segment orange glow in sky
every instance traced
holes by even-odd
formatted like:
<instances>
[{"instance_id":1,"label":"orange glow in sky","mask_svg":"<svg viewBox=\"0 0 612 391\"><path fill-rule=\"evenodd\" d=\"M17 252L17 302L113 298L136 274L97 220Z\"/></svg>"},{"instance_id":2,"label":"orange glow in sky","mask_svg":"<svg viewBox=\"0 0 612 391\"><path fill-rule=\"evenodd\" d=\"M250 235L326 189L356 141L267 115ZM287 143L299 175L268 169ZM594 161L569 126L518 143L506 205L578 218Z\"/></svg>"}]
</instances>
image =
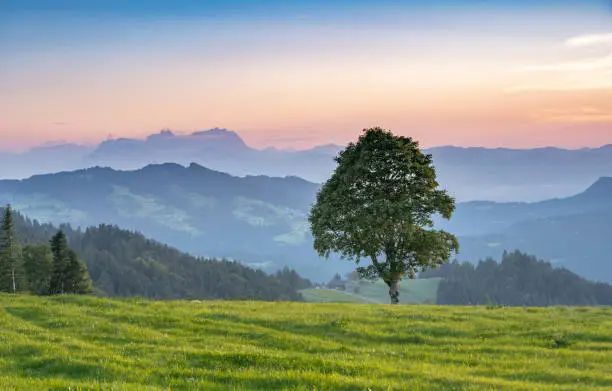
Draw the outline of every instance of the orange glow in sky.
<instances>
[{"instance_id":1,"label":"orange glow in sky","mask_svg":"<svg viewBox=\"0 0 612 391\"><path fill-rule=\"evenodd\" d=\"M382 28L347 22L334 24L233 21L202 22L196 19L182 20L125 21L95 25L97 33L79 18L44 22L25 35L27 17L14 18L0 32L6 38L0 50L11 55L0 58L0 132L4 141L1 149L23 148L48 141L61 140L91 144L109 137L143 137L164 128L185 132L211 128L217 126L237 131L249 145L303 148L326 143L344 143L355 138L362 128L379 125L416 138L424 145L471 145L521 147L552 145L567 147L597 146L612 142L612 29L609 14L585 11L574 23L563 23L573 16L568 10L547 16L493 13L473 16L488 22L475 27L468 14L449 28L398 23Z\"/></svg>"}]
</instances>

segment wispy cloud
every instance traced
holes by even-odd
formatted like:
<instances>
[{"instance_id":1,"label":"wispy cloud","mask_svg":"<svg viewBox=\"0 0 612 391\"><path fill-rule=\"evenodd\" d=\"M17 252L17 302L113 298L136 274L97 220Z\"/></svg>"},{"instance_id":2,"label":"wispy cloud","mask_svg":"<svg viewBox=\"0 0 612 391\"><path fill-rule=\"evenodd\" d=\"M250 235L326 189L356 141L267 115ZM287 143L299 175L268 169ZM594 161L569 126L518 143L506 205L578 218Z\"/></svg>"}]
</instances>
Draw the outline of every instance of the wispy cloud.
<instances>
[{"instance_id":1,"label":"wispy cloud","mask_svg":"<svg viewBox=\"0 0 612 391\"><path fill-rule=\"evenodd\" d=\"M612 68L612 52L610 54L604 57L591 58L573 61L562 62L549 64L528 66L518 69L518 71L523 72L546 71L554 71L577 72L593 71Z\"/></svg>"},{"instance_id":2,"label":"wispy cloud","mask_svg":"<svg viewBox=\"0 0 612 391\"><path fill-rule=\"evenodd\" d=\"M612 44L612 33L607 33L605 34L590 34L578 36L570 38L565 41L565 45L571 47L580 47L604 44Z\"/></svg>"},{"instance_id":3,"label":"wispy cloud","mask_svg":"<svg viewBox=\"0 0 612 391\"><path fill-rule=\"evenodd\" d=\"M538 122L557 123L559 122L564 123L583 123L606 122L612 122L612 111L602 109L593 107L582 107L575 109L568 110L552 109L543 110L534 117Z\"/></svg>"},{"instance_id":4,"label":"wispy cloud","mask_svg":"<svg viewBox=\"0 0 612 391\"><path fill-rule=\"evenodd\" d=\"M603 55L596 57L588 57L572 60L541 64L524 66L513 71L520 73L538 73L536 81L519 84L506 89L505 93L516 93L536 91L548 91L552 92L565 91L576 91L612 89L612 52L606 51ZM570 48L589 46L607 43L612 44L612 34L593 34L573 37L566 40L565 45Z\"/></svg>"},{"instance_id":5,"label":"wispy cloud","mask_svg":"<svg viewBox=\"0 0 612 391\"><path fill-rule=\"evenodd\" d=\"M521 84L507 88L504 92L511 94L529 92L573 92L586 91L605 90L612 89L612 80L576 80L574 81L555 81L544 83Z\"/></svg>"}]
</instances>

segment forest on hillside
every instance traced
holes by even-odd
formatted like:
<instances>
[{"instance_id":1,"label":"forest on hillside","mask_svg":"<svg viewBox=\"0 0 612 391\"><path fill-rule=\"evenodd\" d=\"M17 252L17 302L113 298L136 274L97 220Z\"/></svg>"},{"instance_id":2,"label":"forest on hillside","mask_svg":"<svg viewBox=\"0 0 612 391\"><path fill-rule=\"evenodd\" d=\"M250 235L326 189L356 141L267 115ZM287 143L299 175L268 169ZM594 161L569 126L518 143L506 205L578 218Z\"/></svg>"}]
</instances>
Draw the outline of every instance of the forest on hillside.
<instances>
[{"instance_id":1,"label":"forest on hillside","mask_svg":"<svg viewBox=\"0 0 612 391\"><path fill-rule=\"evenodd\" d=\"M88 228L84 230L74 229L68 225L55 226L48 224L43 224L14 213L14 223L16 236L21 244L46 244L59 228L65 234L70 246L87 267L93 286L94 293L99 295L123 297L138 296L155 299L222 299L233 300L242 299L302 301L298 290L310 287L312 282L302 278L293 270L286 268L273 274L267 274L262 271L253 269L235 261L198 258L158 242L145 238L142 234L121 229L115 226L103 225Z\"/></svg>"},{"instance_id":2,"label":"forest on hillside","mask_svg":"<svg viewBox=\"0 0 612 391\"><path fill-rule=\"evenodd\" d=\"M546 306L563 305L583 306L598 305L612 305L612 285L599 282L593 282L579 276L564 268L556 268L550 263L519 251L504 252L500 263L490 258L481 261L477 264L453 262L445 264L438 268L421 273L420 278L443 277L438 287L437 304L466 305Z\"/></svg>"},{"instance_id":3,"label":"forest on hillside","mask_svg":"<svg viewBox=\"0 0 612 391\"><path fill-rule=\"evenodd\" d=\"M22 293L27 292L38 295L85 294L91 293L92 288L86 265L79 259L77 254L68 245L66 235L59 229L47 243L20 243L15 233L14 220L14 213L9 205L2 212L2 216L0 220L0 292L9 293Z\"/></svg>"},{"instance_id":4,"label":"forest on hillside","mask_svg":"<svg viewBox=\"0 0 612 391\"><path fill-rule=\"evenodd\" d=\"M96 295L123 297L138 296L155 299L244 299L302 301L300 290L312 287L312 283L291 269L285 268L273 274L250 268L236 261L198 258L145 237L140 233L128 231L109 225L102 225L81 230L65 225L57 227L26 218L18 213L14 213L15 238L24 246L24 260L30 263L25 267L31 273L45 274L38 269L51 269L52 253L48 245L50 240L60 230L66 237L71 250L83 263L93 285L93 291ZM437 294L437 303L453 305L500 305L523 306L578 305L612 305L612 285L589 281L563 268L558 268L533 256L516 251L504 254L500 262L488 258L476 264L452 262L420 274L419 278L442 277ZM43 276L37 283L41 287L50 281ZM10 285L9 279L3 285Z\"/></svg>"}]
</instances>

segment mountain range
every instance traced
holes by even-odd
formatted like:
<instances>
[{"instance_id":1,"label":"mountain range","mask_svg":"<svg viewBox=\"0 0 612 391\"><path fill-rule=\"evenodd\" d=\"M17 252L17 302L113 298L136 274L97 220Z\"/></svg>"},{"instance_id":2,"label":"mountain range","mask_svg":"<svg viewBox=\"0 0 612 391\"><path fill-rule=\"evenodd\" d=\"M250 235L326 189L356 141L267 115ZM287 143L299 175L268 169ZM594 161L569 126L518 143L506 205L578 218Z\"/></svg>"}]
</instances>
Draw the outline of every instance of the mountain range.
<instances>
[{"instance_id":1,"label":"mountain range","mask_svg":"<svg viewBox=\"0 0 612 391\"><path fill-rule=\"evenodd\" d=\"M225 129L217 128L180 136L167 129L142 139L120 138L106 140L95 146L82 146L71 144L47 145L35 148L23 153L0 153L0 179L23 179L32 175L74 170L98 166L122 170L135 170L151 164L158 164L170 162L185 165L193 163L236 176L263 175L276 177L297 176L316 183L322 183L330 176L335 166L334 158L342 147L337 145L325 145L305 150L256 149L248 146L236 132ZM461 201L484 200L503 202L512 201L539 201L551 198L569 196L582 190L602 176L612 176L612 144L601 147L572 150L556 148L517 149L442 146L424 150L433 155L441 185Z\"/></svg>"},{"instance_id":2,"label":"mountain range","mask_svg":"<svg viewBox=\"0 0 612 391\"><path fill-rule=\"evenodd\" d=\"M149 237L199 256L236 259L269 272L288 266L311 280L326 281L335 273L350 271L353 265L335 259L324 261L318 258L313 249L306 217L320 185L296 177L234 176L209 169L195 163L185 166L173 163L146 166L139 170L123 171L98 167L61 173L38 175L22 180L0 180L0 203L10 203L25 215L43 222L62 223L83 227L106 223L141 232ZM459 237L461 248L458 260L475 262L486 257L500 258L504 250L519 249L555 263L592 280L612 282L612 266L609 256L612 252L612 197L612 177L602 177L583 192L573 196L538 202L503 203L484 201L458 203L455 214L449 222L437 221L438 226L449 230Z\"/></svg>"},{"instance_id":3,"label":"mountain range","mask_svg":"<svg viewBox=\"0 0 612 391\"><path fill-rule=\"evenodd\" d=\"M515 203L471 202L459 204L455 215L450 221L439 224L460 236L461 252L458 259L471 261L488 257L500 259L504 250L519 249L545 259L556 265L565 267L589 279L597 281L612 282L612 191L612 177L602 177L582 193L570 197L554 199L533 203Z\"/></svg>"}]
</instances>

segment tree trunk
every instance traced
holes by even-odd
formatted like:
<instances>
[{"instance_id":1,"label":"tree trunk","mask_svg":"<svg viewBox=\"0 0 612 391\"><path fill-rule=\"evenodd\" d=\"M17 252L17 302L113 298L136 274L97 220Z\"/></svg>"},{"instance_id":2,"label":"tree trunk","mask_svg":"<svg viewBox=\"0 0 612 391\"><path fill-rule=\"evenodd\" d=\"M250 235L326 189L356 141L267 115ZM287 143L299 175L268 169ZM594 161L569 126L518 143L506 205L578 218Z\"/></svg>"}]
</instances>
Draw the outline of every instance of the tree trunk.
<instances>
[{"instance_id":1,"label":"tree trunk","mask_svg":"<svg viewBox=\"0 0 612 391\"><path fill-rule=\"evenodd\" d=\"M387 283L390 289L389 290L390 300L391 304L399 304L399 280L395 280Z\"/></svg>"}]
</instances>

